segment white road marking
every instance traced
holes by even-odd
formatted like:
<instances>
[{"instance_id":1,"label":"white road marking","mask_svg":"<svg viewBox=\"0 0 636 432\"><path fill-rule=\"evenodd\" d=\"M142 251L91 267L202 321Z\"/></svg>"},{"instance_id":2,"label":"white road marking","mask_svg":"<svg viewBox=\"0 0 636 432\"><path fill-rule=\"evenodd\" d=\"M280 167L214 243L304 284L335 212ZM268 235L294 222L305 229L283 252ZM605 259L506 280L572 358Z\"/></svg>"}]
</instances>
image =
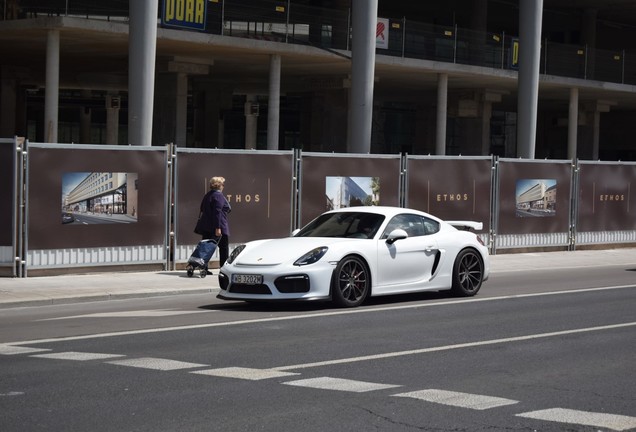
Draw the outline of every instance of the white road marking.
<instances>
[{"instance_id":1,"label":"white road marking","mask_svg":"<svg viewBox=\"0 0 636 432\"><path fill-rule=\"evenodd\" d=\"M317 378L314 378L292 381L285 382L281 384L287 385L320 389L341 391L354 392L366 392L391 388L400 387L399 385L390 385L345 379L326 377L321 377Z\"/></svg>"},{"instance_id":2,"label":"white road marking","mask_svg":"<svg viewBox=\"0 0 636 432\"><path fill-rule=\"evenodd\" d=\"M112 358L125 357L125 355L115 354L92 353L82 352L61 352L57 353L39 354L29 356L31 357L67 360L79 361L100 360Z\"/></svg>"},{"instance_id":3,"label":"white road marking","mask_svg":"<svg viewBox=\"0 0 636 432\"><path fill-rule=\"evenodd\" d=\"M19 345L94 339L118 336L123 336L187 330L218 327L224 327L251 324L302 319L311 319L329 316L334 316L369 313L442 306L452 306L465 303L486 302L531 297L554 295L572 294L619 289L635 289L635 285L621 285L623 286L602 287L577 290L556 291L552 292L502 296L486 298L474 298L437 302L373 308L364 308L341 310L314 314L296 315L236 321L169 327L136 330L76 336L12 342L7 342L6 345Z\"/></svg>"},{"instance_id":4,"label":"white road marking","mask_svg":"<svg viewBox=\"0 0 636 432\"><path fill-rule=\"evenodd\" d=\"M397 394L392 396L399 397L413 398L429 402L477 410L484 410L518 403L518 401L497 397L466 393L433 389L428 389L419 391Z\"/></svg>"},{"instance_id":5,"label":"white road marking","mask_svg":"<svg viewBox=\"0 0 636 432\"><path fill-rule=\"evenodd\" d=\"M319 362L284 366L271 368L283 371L325 366L329 365L360 362L365 361L420 354L483 346L508 343L569 335L574 334L615 329L636 326L636 322L631 322L621 324L577 329L554 332L535 334L506 338L480 341L458 344L402 351L355 357L330 360Z\"/></svg>"},{"instance_id":6,"label":"white road marking","mask_svg":"<svg viewBox=\"0 0 636 432\"><path fill-rule=\"evenodd\" d=\"M52 351L49 349L35 348L16 346L8 345L4 344L0 344L0 355L11 355L28 354L38 352Z\"/></svg>"},{"instance_id":7,"label":"white road marking","mask_svg":"<svg viewBox=\"0 0 636 432\"><path fill-rule=\"evenodd\" d=\"M105 363L116 365L149 369L165 371L187 369L192 369L202 367L209 367L209 365L185 362L166 359L145 357L147 358L139 358L122 360L109 361Z\"/></svg>"},{"instance_id":8,"label":"white road marking","mask_svg":"<svg viewBox=\"0 0 636 432\"><path fill-rule=\"evenodd\" d=\"M182 315L215 312L214 310L138 310L136 311L129 311L109 312L88 314L53 318L38 320L39 321L45 321L62 320L84 318L126 318L135 317L133 318L142 317L161 317L178 316Z\"/></svg>"},{"instance_id":9,"label":"white road marking","mask_svg":"<svg viewBox=\"0 0 636 432\"><path fill-rule=\"evenodd\" d=\"M5 397L20 396L26 394L23 392L19 392L11 391L13 392L5 393L0 393L0 397Z\"/></svg>"},{"instance_id":10,"label":"white road marking","mask_svg":"<svg viewBox=\"0 0 636 432\"><path fill-rule=\"evenodd\" d=\"M239 367L229 367L225 368L212 369L195 371L189 373L196 374L232 378L251 380L260 380L283 377L301 375L298 373L285 372L267 369L243 368Z\"/></svg>"},{"instance_id":11,"label":"white road marking","mask_svg":"<svg viewBox=\"0 0 636 432\"><path fill-rule=\"evenodd\" d=\"M571 409L554 408L518 414L515 416L526 418L548 421L589 426L608 428L613 430L622 431L636 428L636 417L573 410Z\"/></svg>"}]
</instances>

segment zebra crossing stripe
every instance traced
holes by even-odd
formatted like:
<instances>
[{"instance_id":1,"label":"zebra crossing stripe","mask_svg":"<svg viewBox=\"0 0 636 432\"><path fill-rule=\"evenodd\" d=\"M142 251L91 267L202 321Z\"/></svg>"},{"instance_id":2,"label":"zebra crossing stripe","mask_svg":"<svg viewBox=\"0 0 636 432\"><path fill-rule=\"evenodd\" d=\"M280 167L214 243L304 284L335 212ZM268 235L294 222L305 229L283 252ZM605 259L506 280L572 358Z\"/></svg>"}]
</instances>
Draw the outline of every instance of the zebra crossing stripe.
<instances>
[{"instance_id":1,"label":"zebra crossing stripe","mask_svg":"<svg viewBox=\"0 0 636 432\"><path fill-rule=\"evenodd\" d=\"M589 426L606 428L618 431L622 431L636 428L636 417L581 411L569 409L558 408L548 409L518 414L515 416L526 418L548 421Z\"/></svg>"},{"instance_id":2,"label":"zebra crossing stripe","mask_svg":"<svg viewBox=\"0 0 636 432\"><path fill-rule=\"evenodd\" d=\"M104 363L116 365L141 368L146 369L161 370L165 371L185 369L191 369L209 366L209 365L185 362L166 359L145 357L147 358L140 358L121 360L109 361Z\"/></svg>"},{"instance_id":3,"label":"zebra crossing stripe","mask_svg":"<svg viewBox=\"0 0 636 432\"><path fill-rule=\"evenodd\" d=\"M193 374L207 375L211 376L232 378L250 380L260 380L299 375L299 373L284 372L270 369L260 369L236 367L228 367L225 368L201 370L190 372Z\"/></svg>"},{"instance_id":4,"label":"zebra crossing stripe","mask_svg":"<svg viewBox=\"0 0 636 432\"><path fill-rule=\"evenodd\" d=\"M51 351L50 349L46 349L34 348L1 344L0 345L0 355L10 355L29 354L39 352Z\"/></svg>"},{"instance_id":5,"label":"zebra crossing stripe","mask_svg":"<svg viewBox=\"0 0 636 432\"><path fill-rule=\"evenodd\" d=\"M477 410L484 410L518 403L518 401L504 398L481 395L466 393L433 389L423 390L392 395L395 397L402 397L413 398L429 402Z\"/></svg>"},{"instance_id":6,"label":"zebra crossing stripe","mask_svg":"<svg viewBox=\"0 0 636 432\"><path fill-rule=\"evenodd\" d=\"M54 359L67 360L79 361L100 360L121 357L125 357L124 355L114 354L93 353L79 352L62 352L58 353L52 353L31 355L31 357Z\"/></svg>"},{"instance_id":7,"label":"zebra crossing stripe","mask_svg":"<svg viewBox=\"0 0 636 432\"><path fill-rule=\"evenodd\" d=\"M325 377L321 377L319 378L315 378L292 381L282 383L282 384L294 386L331 390L354 392L366 392L390 388L401 387L398 385L390 385L344 379Z\"/></svg>"}]
</instances>

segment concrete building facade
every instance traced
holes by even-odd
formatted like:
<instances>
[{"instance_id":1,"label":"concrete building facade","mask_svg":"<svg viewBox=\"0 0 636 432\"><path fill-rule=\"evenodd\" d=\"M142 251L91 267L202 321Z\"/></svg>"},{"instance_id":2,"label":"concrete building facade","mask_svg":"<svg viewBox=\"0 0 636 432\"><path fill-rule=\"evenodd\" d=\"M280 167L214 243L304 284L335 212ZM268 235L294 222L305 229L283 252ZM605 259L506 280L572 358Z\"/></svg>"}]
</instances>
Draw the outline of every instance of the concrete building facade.
<instances>
[{"instance_id":1,"label":"concrete building facade","mask_svg":"<svg viewBox=\"0 0 636 432\"><path fill-rule=\"evenodd\" d=\"M291 149L325 152L490 155L541 159L636 160L636 146L632 137L636 111L636 0L452 0L444 2L411 2L403 0L206 0L78 1L0 0L2 61L0 68L0 137L23 136L32 141L88 144L159 145L174 143L182 147L266 149Z\"/></svg>"}]
</instances>

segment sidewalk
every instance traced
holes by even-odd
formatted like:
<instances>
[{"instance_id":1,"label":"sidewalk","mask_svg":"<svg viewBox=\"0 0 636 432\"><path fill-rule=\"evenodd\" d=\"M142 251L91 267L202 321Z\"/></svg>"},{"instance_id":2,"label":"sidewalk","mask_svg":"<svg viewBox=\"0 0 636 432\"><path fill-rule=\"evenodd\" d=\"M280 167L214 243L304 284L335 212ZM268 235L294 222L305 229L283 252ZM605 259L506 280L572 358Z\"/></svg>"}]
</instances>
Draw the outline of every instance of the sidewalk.
<instances>
[{"instance_id":1,"label":"sidewalk","mask_svg":"<svg viewBox=\"0 0 636 432\"><path fill-rule=\"evenodd\" d=\"M187 277L185 271L98 273L79 275L71 275L19 278L0 278L0 309L5 308L36 306L159 296L190 294L215 293L219 290L218 279L218 269L214 269L214 274L201 279L197 273L191 278ZM491 256L491 278L500 272L553 268L567 268L588 267L602 265L619 265L636 269L636 248L621 248L617 249L587 251L504 254Z\"/></svg>"}]
</instances>

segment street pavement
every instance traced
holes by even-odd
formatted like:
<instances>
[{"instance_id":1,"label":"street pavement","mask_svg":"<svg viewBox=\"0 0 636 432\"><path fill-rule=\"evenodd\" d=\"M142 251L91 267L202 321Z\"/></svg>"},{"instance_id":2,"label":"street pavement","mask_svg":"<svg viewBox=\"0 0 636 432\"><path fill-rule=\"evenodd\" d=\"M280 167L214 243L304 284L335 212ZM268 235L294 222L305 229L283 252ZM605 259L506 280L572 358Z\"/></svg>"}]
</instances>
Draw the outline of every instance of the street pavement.
<instances>
[{"instance_id":1,"label":"street pavement","mask_svg":"<svg viewBox=\"0 0 636 432\"><path fill-rule=\"evenodd\" d=\"M99 273L32 277L22 278L0 277L0 309L111 300L160 296L209 293L218 291L218 269L213 269L214 274L201 279L196 271L193 277L187 277L185 270L179 271ZM636 284L636 248L620 248L616 249L505 254L491 255L491 277L496 277L497 273L514 271L556 269L574 269L582 267L607 266L618 265L635 271L634 280Z\"/></svg>"}]
</instances>

